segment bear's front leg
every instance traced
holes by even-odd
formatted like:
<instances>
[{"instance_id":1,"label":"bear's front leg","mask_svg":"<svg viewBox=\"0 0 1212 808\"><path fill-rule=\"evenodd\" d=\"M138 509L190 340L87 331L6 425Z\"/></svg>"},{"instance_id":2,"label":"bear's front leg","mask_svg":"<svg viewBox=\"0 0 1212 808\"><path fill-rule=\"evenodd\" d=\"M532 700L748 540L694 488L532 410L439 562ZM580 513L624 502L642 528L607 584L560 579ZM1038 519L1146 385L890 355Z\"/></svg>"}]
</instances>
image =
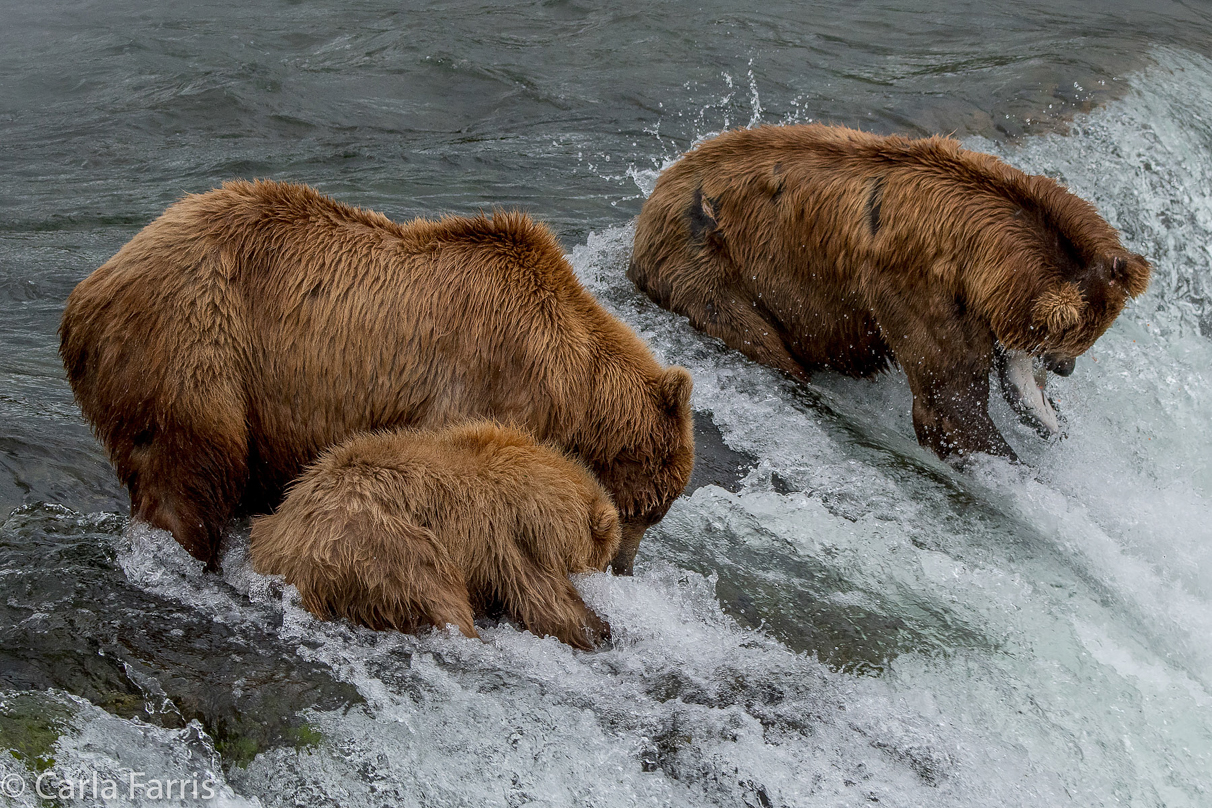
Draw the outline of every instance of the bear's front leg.
<instances>
[{"instance_id":1,"label":"bear's front leg","mask_svg":"<svg viewBox=\"0 0 1212 808\"><path fill-rule=\"evenodd\" d=\"M1015 453L993 423L988 413L989 369L975 364L965 367L930 367L924 363L906 369L913 395L913 423L919 443L932 450L942 459L963 458L977 452L1006 457L1013 461L1017 460Z\"/></svg>"},{"instance_id":2,"label":"bear's front leg","mask_svg":"<svg viewBox=\"0 0 1212 808\"><path fill-rule=\"evenodd\" d=\"M525 570L507 585L502 593L506 612L526 629L537 636L552 636L574 648L589 651L610 640L610 626L585 604L566 573L532 568Z\"/></svg>"},{"instance_id":3,"label":"bear's front leg","mask_svg":"<svg viewBox=\"0 0 1212 808\"><path fill-rule=\"evenodd\" d=\"M868 293L872 312L884 338L907 376L913 395L913 421L918 442L944 459L963 458L978 452L1018 459L988 415L989 375L993 363L994 337L988 323L949 288L933 281L933 276L910 286L894 272L877 275Z\"/></svg>"}]
</instances>

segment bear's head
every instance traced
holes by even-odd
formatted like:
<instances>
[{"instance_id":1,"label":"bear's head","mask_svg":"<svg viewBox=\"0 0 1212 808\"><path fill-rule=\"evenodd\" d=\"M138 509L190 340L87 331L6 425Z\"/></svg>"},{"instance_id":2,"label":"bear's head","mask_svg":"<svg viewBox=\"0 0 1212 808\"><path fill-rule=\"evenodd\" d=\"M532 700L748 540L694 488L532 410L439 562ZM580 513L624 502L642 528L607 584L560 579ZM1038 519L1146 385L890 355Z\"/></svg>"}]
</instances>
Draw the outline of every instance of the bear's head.
<instances>
[{"instance_id":1,"label":"bear's head","mask_svg":"<svg viewBox=\"0 0 1212 808\"><path fill-rule=\"evenodd\" d=\"M673 366L664 369L647 384L646 401L631 413L636 422L631 427L634 441L605 462L595 464L595 470L604 486L613 493L619 515L622 536L618 551L611 563L614 574L630 574L638 546L646 529L660 520L689 482L694 462L693 416L690 407L690 397L693 385L690 373L681 367Z\"/></svg>"},{"instance_id":2,"label":"bear's head","mask_svg":"<svg viewBox=\"0 0 1212 808\"><path fill-rule=\"evenodd\" d=\"M1053 276L1043 281L1026 303L1027 310L1019 321L1020 325L1007 334L998 334L999 340L1008 348L1026 351L1041 358L1046 368L1057 375L1066 376L1073 371L1076 359L1093 345L1112 324L1130 297L1135 298L1145 292L1150 274L1150 265L1144 257L1126 252L1098 255L1084 266L1075 267L1061 277Z\"/></svg>"}]
</instances>

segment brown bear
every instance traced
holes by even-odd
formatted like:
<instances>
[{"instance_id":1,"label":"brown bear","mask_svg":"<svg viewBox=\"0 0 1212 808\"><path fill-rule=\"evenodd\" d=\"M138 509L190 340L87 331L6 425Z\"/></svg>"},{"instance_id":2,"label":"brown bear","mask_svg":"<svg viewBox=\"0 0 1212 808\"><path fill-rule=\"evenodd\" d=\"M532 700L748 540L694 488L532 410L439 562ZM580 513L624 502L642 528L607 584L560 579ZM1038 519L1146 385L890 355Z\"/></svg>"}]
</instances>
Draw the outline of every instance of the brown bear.
<instances>
[{"instance_id":1,"label":"brown bear","mask_svg":"<svg viewBox=\"0 0 1212 808\"><path fill-rule=\"evenodd\" d=\"M581 459L600 478L621 513L623 538L613 570L628 573L643 530L660 519L688 481L694 461L689 373L657 363L647 346L582 288L551 231L519 212L398 224L379 214L338 203L303 185L237 181L177 202L73 290L62 318L60 351L78 403L103 442L132 498L132 515L171 532L188 551L213 566L221 533L233 514L269 512L280 500L284 486L323 451L357 432L405 426L434 427L474 417L510 421Z\"/></svg>"},{"instance_id":2,"label":"brown bear","mask_svg":"<svg viewBox=\"0 0 1212 808\"><path fill-rule=\"evenodd\" d=\"M989 375L998 351L1010 351L1008 379L1031 379L1030 356L1062 376L1110 325L1129 298L1143 294L1151 272L1147 260L1124 249L1115 231L1088 204L1049 178L1024 174L993 157L963 149L955 139L883 137L841 127L812 124L730 131L704 143L663 172L638 219L629 277L658 304L688 317L692 325L752 358L806 381L813 369L824 368L855 376L871 376L897 363L906 372L913 395L913 419L918 441L943 457L983 452L1015 457L988 415ZM1011 400L1026 387L1008 383L1004 391ZM1022 410L1039 412L1040 407L1024 399Z\"/></svg>"},{"instance_id":3,"label":"brown bear","mask_svg":"<svg viewBox=\"0 0 1212 808\"><path fill-rule=\"evenodd\" d=\"M435 430L400 430L359 435L322 454L293 484L276 513L252 520L251 559L256 572L282 575L299 589L305 607L320 618L343 617L370 628L413 631L421 627L454 624L468 637L478 637L472 617L499 609L538 636L548 635L587 651L609 636L609 626L585 605L569 579L569 574L605 569L619 548L619 517L607 493L583 465L535 441L524 432L486 422L473 422Z\"/></svg>"}]
</instances>

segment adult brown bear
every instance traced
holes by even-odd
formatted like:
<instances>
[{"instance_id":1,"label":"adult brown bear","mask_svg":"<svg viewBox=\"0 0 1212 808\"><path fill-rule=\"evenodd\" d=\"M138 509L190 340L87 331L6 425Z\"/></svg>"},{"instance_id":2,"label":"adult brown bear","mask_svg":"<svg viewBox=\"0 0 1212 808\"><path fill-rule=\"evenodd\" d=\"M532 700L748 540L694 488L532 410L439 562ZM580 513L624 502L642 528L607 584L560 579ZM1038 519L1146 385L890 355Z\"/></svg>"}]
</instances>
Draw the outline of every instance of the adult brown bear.
<instances>
[{"instance_id":1,"label":"adult brown bear","mask_svg":"<svg viewBox=\"0 0 1212 808\"><path fill-rule=\"evenodd\" d=\"M194 555L213 564L223 528L233 514L266 512L279 502L284 486L321 452L356 432L400 426L435 427L471 417L509 421L581 458L611 493L622 517L623 537L614 570L628 573L644 528L660 519L688 481L694 460L689 375L683 368L660 366L642 340L602 308L580 285L551 231L519 213L396 224L382 215L337 203L303 185L238 181L174 204L71 292L61 324L61 353L77 400L106 448L131 496L133 515L170 532Z\"/></svg>"},{"instance_id":2,"label":"adult brown bear","mask_svg":"<svg viewBox=\"0 0 1212 808\"><path fill-rule=\"evenodd\" d=\"M1147 260L1124 249L1116 233L1089 204L1046 177L1027 175L990 156L965 150L952 138L881 137L841 127L800 125L727 132L691 151L663 173L639 216L629 277L658 304L689 317L691 324L758 361L805 380L814 368L867 377L898 363L907 375L913 395L913 421L919 442L944 457L979 452L1015 456L988 416L989 373L1000 351L1011 351L1003 376L1029 388L1031 356L1062 376L1110 325L1129 297L1143 294L1151 271ZM1030 411L1047 403L1036 389L1034 399L1013 402ZM1016 384L1006 384L1007 397L1016 400Z\"/></svg>"},{"instance_id":3,"label":"adult brown bear","mask_svg":"<svg viewBox=\"0 0 1212 808\"><path fill-rule=\"evenodd\" d=\"M255 571L282 575L299 589L305 608L322 618L343 617L371 628L410 631L426 626L456 625L467 637L477 637L473 616L499 608L534 634L552 636L587 651L609 636L609 627L583 603L568 574L603 570L615 555L620 541L618 514L607 493L585 467L520 431L481 421L436 430L402 430L356 436L324 454L295 481L275 514L252 520L250 556Z\"/></svg>"}]
</instances>

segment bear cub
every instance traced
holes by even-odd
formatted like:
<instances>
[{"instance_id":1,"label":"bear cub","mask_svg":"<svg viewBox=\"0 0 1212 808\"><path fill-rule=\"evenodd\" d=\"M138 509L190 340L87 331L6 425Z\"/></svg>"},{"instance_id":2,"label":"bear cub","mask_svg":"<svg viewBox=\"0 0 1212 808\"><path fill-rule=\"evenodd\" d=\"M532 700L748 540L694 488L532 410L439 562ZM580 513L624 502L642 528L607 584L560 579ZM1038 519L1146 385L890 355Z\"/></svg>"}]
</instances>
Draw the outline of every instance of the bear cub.
<instances>
[{"instance_id":1,"label":"bear cub","mask_svg":"<svg viewBox=\"0 0 1212 808\"><path fill-rule=\"evenodd\" d=\"M405 429L357 435L323 454L292 486L276 513L252 520L251 561L257 573L282 575L299 590L305 608L324 620L340 616L370 628L406 631L455 624L467 637L478 637L473 617L500 611L537 636L551 635L578 649L590 650L609 638L609 626L584 604L568 575L605 569L618 550L621 535L618 513L608 494L584 466L514 428L478 420L434 431Z\"/></svg>"}]
</instances>

